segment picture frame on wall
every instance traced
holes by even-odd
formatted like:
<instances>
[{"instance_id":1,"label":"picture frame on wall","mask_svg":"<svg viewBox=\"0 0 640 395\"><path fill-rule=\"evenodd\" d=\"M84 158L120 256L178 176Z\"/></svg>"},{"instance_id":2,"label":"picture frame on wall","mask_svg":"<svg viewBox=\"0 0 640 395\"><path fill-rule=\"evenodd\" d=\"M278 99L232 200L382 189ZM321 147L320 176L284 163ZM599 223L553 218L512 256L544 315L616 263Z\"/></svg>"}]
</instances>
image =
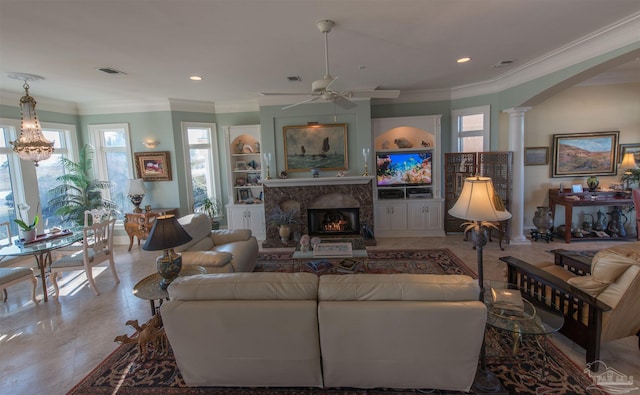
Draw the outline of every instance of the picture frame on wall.
<instances>
[{"instance_id":1,"label":"picture frame on wall","mask_svg":"<svg viewBox=\"0 0 640 395\"><path fill-rule=\"evenodd\" d=\"M580 176L603 175L616 175L617 169L617 161L616 152L618 147L619 135L619 131L611 131L607 132L582 133L568 134L553 134L553 154L552 177L565 177Z\"/></svg>"},{"instance_id":2,"label":"picture frame on wall","mask_svg":"<svg viewBox=\"0 0 640 395\"><path fill-rule=\"evenodd\" d=\"M627 152L633 152L636 163L640 165L640 143L633 143L631 144L620 144L619 146L617 163L621 164L624 157Z\"/></svg>"},{"instance_id":3,"label":"picture frame on wall","mask_svg":"<svg viewBox=\"0 0 640 395\"><path fill-rule=\"evenodd\" d=\"M301 126L283 126L285 172L296 172L309 171L313 168L323 170L348 170L347 124L314 124Z\"/></svg>"},{"instance_id":4,"label":"picture frame on wall","mask_svg":"<svg viewBox=\"0 0 640 395\"><path fill-rule=\"evenodd\" d=\"M172 181L169 151L160 151L158 152L135 152L134 155L137 178L142 178L145 182L158 181Z\"/></svg>"},{"instance_id":5,"label":"picture frame on wall","mask_svg":"<svg viewBox=\"0 0 640 395\"><path fill-rule=\"evenodd\" d=\"M524 147L524 165L547 165L549 162L549 147Z\"/></svg>"}]
</instances>

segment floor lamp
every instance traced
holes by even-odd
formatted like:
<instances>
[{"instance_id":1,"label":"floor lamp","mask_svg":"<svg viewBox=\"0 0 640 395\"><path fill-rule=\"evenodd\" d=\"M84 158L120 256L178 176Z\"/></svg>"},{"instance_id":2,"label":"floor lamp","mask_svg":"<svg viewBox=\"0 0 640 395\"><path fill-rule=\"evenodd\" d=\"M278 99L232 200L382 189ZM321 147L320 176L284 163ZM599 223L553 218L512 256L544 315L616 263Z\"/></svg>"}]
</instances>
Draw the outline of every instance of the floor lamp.
<instances>
[{"instance_id":1,"label":"floor lamp","mask_svg":"<svg viewBox=\"0 0 640 395\"><path fill-rule=\"evenodd\" d=\"M483 248L486 244L488 228L497 226L493 223L510 219L512 215L506 210L500 197L493 187L491 178L476 176L465 178L462 191L454 206L447 212L454 217L470 221L462 225L467 225L466 231L471 230L477 255L478 273L478 278L480 289L480 301L484 301ZM485 343L483 339L480 357L481 366L476 375L473 388L480 392L496 392L502 387L497 377L488 370L486 364Z\"/></svg>"}]
</instances>

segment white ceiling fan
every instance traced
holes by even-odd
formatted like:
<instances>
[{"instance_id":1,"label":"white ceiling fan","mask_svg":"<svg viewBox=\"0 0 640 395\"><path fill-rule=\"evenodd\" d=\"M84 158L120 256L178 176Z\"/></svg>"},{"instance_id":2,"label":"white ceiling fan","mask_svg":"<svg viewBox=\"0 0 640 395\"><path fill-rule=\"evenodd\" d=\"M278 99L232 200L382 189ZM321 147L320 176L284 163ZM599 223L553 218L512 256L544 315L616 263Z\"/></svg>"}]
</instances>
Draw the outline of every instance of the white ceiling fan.
<instances>
[{"instance_id":1,"label":"white ceiling fan","mask_svg":"<svg viewBox=\"0 0 640 395\"><path fill-rule=\"evenodd\" d=\"M324 34L325 46L325 74L323 78L312 82L312 93L259 93L264 96L280 96L303 95L312 96L308 99L282 108L286 109L303 104L312 102L320 99L333 102L337 105L345 109L350 109L356 106L349 98L357 97L394 99L400 95L400 90L353 90L340 92L330 89L332 84L336 81L337 77L332 77L329 72L328 43L327 35L331 30L335 23L330 20L322 20L316 23L318 28Z\"/></svg>"}]
</instances>

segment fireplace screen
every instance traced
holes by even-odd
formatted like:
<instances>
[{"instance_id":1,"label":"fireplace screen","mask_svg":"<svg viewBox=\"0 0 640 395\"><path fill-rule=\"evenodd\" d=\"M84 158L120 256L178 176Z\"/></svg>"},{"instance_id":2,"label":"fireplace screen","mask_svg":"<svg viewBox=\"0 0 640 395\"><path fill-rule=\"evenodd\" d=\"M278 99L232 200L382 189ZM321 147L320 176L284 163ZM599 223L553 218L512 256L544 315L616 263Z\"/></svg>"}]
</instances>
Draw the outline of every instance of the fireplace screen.
<instances>
[{"instance_id":1,"label":"fireplace screen","mask_svg":"<svg viewBox=\"0 0 640 395\"><path fill-rule=\"evenodd\" d=\"M338 235L359 234L360 223L359 222L359 208L341 208L339 209L310 209L307 211L309 235Z\"/></svg>"}]
</instances>

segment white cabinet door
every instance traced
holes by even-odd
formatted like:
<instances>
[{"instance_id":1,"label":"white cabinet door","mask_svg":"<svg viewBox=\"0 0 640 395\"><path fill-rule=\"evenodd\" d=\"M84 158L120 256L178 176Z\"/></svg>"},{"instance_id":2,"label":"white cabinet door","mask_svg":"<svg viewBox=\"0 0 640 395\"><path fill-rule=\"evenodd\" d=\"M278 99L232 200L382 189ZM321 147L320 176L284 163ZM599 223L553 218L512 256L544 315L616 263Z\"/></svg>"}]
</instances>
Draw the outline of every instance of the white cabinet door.
<instances>
[{"instance_id":1,"label":"white cabinet door","mask_svg":"<svg viewBox=\"0 0 640 395\"><path fill-rule=\"evenodd\" d=\"M407 229L407 207L405 201L399 202L379 202L375 203L375 228L376 232L395 231Z\"/></svg>"},{"instance_id":2,"label":"white cabinet door","mask_svg":"<svg viewBox=\"0 0 640 395\"><path fill-rule=\"evenodd\" d=\"M264 205L260 204L249 205L243 204L237 205L228 205L227 207L228 229L250 229L252 233L257 239L264 240L266 236L266 231L264 213Z\"/></svg>"},{"instance_id":3,"label":"white cabinet door","mask_svg":"<svg viewBox=\"0 0 640 395\"><path fill-rule=\"evenodd\" d=\"M420 201L412 201L408 202L408 222L407 226L408 230L437 230L441 228L442 224L442 219L441 206L440 202L426 201L422 200Z\"/></svg>"}]
</instances>

